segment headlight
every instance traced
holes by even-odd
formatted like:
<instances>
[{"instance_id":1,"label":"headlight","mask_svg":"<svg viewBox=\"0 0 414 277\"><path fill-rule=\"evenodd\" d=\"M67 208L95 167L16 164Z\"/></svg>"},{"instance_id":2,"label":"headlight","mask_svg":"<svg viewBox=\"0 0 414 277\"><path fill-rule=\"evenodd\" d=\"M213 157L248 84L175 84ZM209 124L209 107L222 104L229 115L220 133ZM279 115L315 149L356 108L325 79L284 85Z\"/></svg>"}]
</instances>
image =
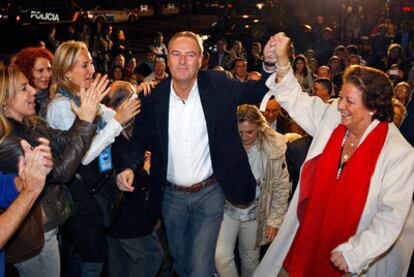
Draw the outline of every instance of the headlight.
<instances>
[{"instance_id":1,"label":"headlight","mask_svg":"<svg viewBox=\"0 0 414 277\"><path fill-rule=\"evenodd\" d=\"M90 20L91 19L95 16L92 14L88 13L87 16Z\"/></svg>"}]
</instances>

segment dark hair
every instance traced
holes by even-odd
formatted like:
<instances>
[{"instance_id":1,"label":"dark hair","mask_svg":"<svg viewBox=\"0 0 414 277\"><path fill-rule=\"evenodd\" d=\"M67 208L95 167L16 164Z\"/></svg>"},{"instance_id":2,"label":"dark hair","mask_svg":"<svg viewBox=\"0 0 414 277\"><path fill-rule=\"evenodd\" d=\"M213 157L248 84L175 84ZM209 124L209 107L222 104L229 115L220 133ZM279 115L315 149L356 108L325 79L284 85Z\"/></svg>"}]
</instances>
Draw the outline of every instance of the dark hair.
<instances>
[{"instance_id":1,"label":"dark hair","mask_svg":"<svg viewBox=\"0 0 414 277\"><path fill-rule=\"evenodd\" d=\"M148 46L149 47L145 47L144 52L145 54L150 53L155 53L156 51L154 47Z\"/></svg>"},{"instance_id":2,"label":"dark hair","mask_svg":"<svg viewBox=\"0 0 414 277\"><path fill-rule=\"evenodd\" d=\"M333 93L332 92L333 85L331 81L327 78L319 78L315 80L314 83L318 83L320 84L329 91L329 94Z\"/></svg>"},{"instance_id":3,"label":"dark hair","mask_svg":"<svg viewBox=\"0 0 414 277\"><path fill-rule=\"evenodd\" d=\"M240 61L247 63L247 60L245 58L239 57L237 58L235 58L232 64L231 68L234 69L235 65L236 67L237 62L241 62Z\"/></svg>"},{"instance_id":4,"label":"dark hair","mask_svg":"<svg viewBox=\"0 0 414 277\"><path fill-rule=\"evenodd\" d=\"M359 50L358 46L351 44L352 45L348 45L347 44L346 49L349 55L353 54L354 55L359 55Z\"/></svg>"},{"instance_id":5,"label":"dark hair","mask_svg":"<svg viewBox=\"0 0 414 277\"><path fill-rule=\"evenodd\" d=\"M347 68L343 76L343 83L349 83L357 87L362 93L362 99L365 106L371 110L377 110L373 116L373 119L377 119L380 121L384 121L391 122L393 118L393 107L392 102L393 92L392 83L385 73L377 69L365 66L354 65Z\"/></svg>"},{"instance_id":6,"label":"dark hair","mask_svg":"<svg viewBox=\"0 0 414 277\"><path fill-rule=\"evenodd\" d=\"M294 72L296 71L296 63L298 60L302 60L303 61L305 65L304 66L303 76L307 76L308 74L308 63L306 57L302 54L300 54L296 56L293 62L293 63L292 67Z\"/></svg>"},{"instance_id":7,"label":"dark hair","mask_svg":"<svg viewBox=\"0 0 414 277\"><path fill-rule=\"evenodd\" d=\"M24 152L22 147L20 143L21 138L13 135L8 135L0 144L0 171L7 173L18 173L18 160L20 156L24 156Z\"/></svg>"}]
</instances>

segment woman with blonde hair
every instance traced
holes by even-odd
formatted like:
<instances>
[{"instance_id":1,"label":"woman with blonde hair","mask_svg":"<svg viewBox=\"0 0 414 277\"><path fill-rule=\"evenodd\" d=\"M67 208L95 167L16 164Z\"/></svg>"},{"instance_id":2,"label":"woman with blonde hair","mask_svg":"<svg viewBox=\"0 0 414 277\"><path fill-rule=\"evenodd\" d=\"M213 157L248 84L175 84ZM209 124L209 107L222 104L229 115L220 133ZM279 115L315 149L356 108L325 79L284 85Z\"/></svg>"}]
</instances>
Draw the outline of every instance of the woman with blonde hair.
<instances>
[{"instance_id":1,"label":"woman with blonde hair","mask_svg":"<svg viewBox=\"0 0 414 277\"><path fill-rule=\"evenodd\" d=\"M114 111L101 104L98 108L98 112L94 120L97 130L89 149L82 159L82 166L78 168L77 173L70 183L69 189L71 193L76 213L71 217L66 226L68 232L71 236L70 248L73 252L71 257L79 256L81 261L79 265L81 275L96 276L100 275L106 256L106 245L104 230L108 225L105 212L95 199L94 193L104 185L114 186L114 165L112 159L110 145L121 132L124 125L140 112L140 101L136 99L128 99ZM52 80L50 92L52 98L49 104L47 112L47 121L52 128L66 130L73 125L75 115L72 108L83 104L78 93L84 88L88 88L93 84L97 84L95 90L109 92L106 88L108 84L107 76L94 75L95 71L91 55L85 43L77 41L66 41L59 46L55 53L52 69ZM73 269L69 267L69 271Z\"/></svg>"},{"instance_id":2,"label":"woman with blonde hair","mask_svg":"<svg viewBox=\"0 0 414 277\"><path fill-rule=\"evenodd\" d=\"M35 115L35 97L36 91L30 84L24 74L12 66L0 67L0 148L5 147L1 144L5 139L12 135L19 137L28 141L32 147L38 146L45 148L51 147L53 169L47 178L46 185L38 203L43 211L41 227L44 232L44 244L41 249L28 247L25 243L30 243L31 239L15 237L12 241L27 253L13 261L21 276L60 276L60 261L58 244L56 236L57 228L71 215L65 196L65 183L69 181L75 172L83 155L87 149L95 132L95 128L92 123L101 95L92 91L87 93L83 89L80 94L83 104L75 109L75 121L72 128L68 131L59 131L49 128L45 121ZM33 209L32 212L39 210Z\"/></svg>"},{"instance_id":3,"label":"woman with blonde hair","mask_svg":"<svg viewBox=\"0 0 414 277\"><path fill-rule=\"evenodd\" d=\"M278 229L281 224L288 205L288 200L291 187L285 159L286 146L283 136L269 127L264 117L255 105L243 105L238 107L237 115L240 137L248 157L251 169L257 181L256 197L253 202L243 206L226 201L224 211L224 216L219 234L215 258L217 271L221 277L238 276L234 258L234 248L238 237L239 253L241 260L241 276L251 276L259 261L260 246L271 243L277 233Z\"/></svg>"}]
</instances>

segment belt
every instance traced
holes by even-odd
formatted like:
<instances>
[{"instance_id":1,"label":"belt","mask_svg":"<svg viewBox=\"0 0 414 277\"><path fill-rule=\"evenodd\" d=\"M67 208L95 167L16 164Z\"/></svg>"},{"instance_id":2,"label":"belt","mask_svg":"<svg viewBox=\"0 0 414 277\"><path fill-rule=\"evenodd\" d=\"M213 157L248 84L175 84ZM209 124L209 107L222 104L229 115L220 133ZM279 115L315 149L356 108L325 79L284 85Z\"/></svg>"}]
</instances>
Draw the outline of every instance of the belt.
<instances>
[{"instance_id":1,"label":"belt","mask_svg":"<svg viewBox=\"0 0 414 277\"><path fill-rule=\"evenodd\" d=\"M214 175L211 175L210 177L204 180L194 184L190 186L185 186L174 184L170 182L167 181L167 183L172 190L177 191L187 192L191 193L195 193L199 191L216 183L217 179Z\"/></svg>"},{"instance_id":2,"label":"belt","mask_svg":"<svg viewBox=\"0 0 414 277\"><path fill-rule=\"evenodd\" d=\"M254 200L249 202L250 203L244 204L237 204L232 202L228 200L225 201L227 202L232 206L239 209L245 209L251 206L254 202Z\"/></svg>"}]
</instances>

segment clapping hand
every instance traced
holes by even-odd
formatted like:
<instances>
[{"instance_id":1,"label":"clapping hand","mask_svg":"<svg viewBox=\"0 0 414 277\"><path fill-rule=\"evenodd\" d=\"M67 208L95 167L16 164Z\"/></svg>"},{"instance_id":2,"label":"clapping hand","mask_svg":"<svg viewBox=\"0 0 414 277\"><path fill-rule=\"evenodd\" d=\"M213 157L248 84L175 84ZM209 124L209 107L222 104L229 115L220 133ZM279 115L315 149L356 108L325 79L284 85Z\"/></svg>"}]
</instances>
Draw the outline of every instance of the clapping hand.
<instances>
[{"instance_id":1,"label":"clapping hand","mask_svg":"<svg viewBox=\"0 0 414 277\"><path fill-rule=\"evenodd\" d=\"M38 195L42 191L44 187L47 174L49 173L51 168L49 159L52 156L46 153L48 152L50 153L50 148L47 152L48 144L46 147L45 141L39 146L33 149L28 142L22 139L21 144L25 154L24 157L19 158L18 168L18 172L19 176L23 182L23 186L22 190L26 190L27 192L34 193Z\"/></svg>"},{"instance_id":2,"label":"clapping hand","mask_svg":"<svg viewBox=\"0 0 414 277\"><path fill-rule=\"evenodd\" d=\"M80 101L80 105L78 108L72 100L71 106L73 111L77 114L79 118L85 121L92 122L96 115L98 109L98 105L102 100L106 96L110 90L108 87L109 81L106 75L102 76L98 73L91 85L87 90L85 87L85 83L82 83L79 94Z\"/></svg>"}]
</instances>

